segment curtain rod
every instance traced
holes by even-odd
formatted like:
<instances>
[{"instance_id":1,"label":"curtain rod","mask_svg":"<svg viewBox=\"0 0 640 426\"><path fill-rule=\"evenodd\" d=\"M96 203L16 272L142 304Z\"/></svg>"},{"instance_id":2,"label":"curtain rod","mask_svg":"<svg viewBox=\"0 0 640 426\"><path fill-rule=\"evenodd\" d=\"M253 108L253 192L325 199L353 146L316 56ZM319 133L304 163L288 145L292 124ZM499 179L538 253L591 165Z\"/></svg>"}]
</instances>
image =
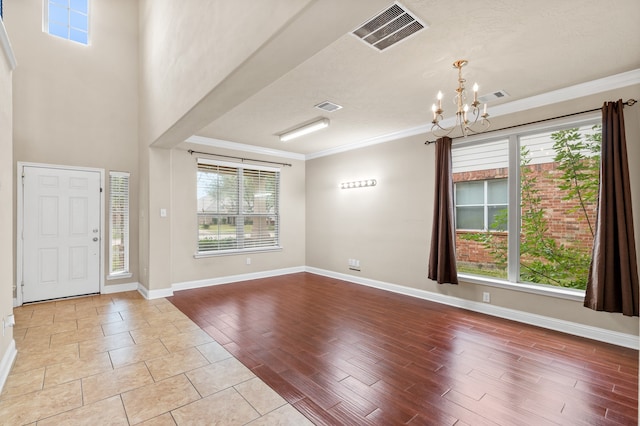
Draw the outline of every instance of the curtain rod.
<instances>
[{"instance_id":1,"label":"curtain rod","mask_svg":"<svg viewBox=\"0 0 640 426\"><path fill-rule=\"evenodd\" d=\"M539 120L521 124L514 125L498 129L491 130L481 133L485 133L484 134L503 130L535 124L558 119L598 111L603 109L601 108L596 108L587 110L554 117ZM639 101L634 99L630 99L623 103L624 106L632 106ZM425 141L424 145L429 145L434 143L437 141ZM456 137L456 139L461 137Z\"/></svg>"},{"instance_id":2,"label":"curtain rod","mask_svg":"<svg viewBox=\"0 0 640 426\"><path fill-rule=\"evenodd\" d=\"M246 161L250 161L264 163L273 164L292 167L292 164L289 163L277 162L255 159L233 156L218 154L204 152L191 150L186 151L191 155L196 154L200 154L214 156L234 159L241 160L242 162Z\"/></svg>"}]
</instances>

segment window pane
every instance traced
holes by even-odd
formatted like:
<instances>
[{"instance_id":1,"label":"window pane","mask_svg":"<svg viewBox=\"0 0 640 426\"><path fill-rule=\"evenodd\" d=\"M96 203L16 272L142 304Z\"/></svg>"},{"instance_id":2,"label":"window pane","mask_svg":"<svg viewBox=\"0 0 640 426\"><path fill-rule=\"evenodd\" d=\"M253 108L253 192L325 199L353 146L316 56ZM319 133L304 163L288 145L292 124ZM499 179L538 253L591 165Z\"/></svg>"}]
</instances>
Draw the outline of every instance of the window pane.
<instances>
[{"instance_id":1,"label":"window pane","mask_svg":"<svg viewBox=\"0 0 640 426\"><path fill-rule=\"evenodd\" d=\"M68 9L64 8L54 5L49 5L49 21L61 26L67 27L69 23L69 16Z\"/></svg>"},{"instance_id":2,"label":"window pane","mask_svg":"<svg viewBox=\"0 0 640 426\"><path fill-rule=\"evenodd\" d=\"M497 179L493 180L487 180L487 203L491 205L492 204L507 204L508 188L508 181L505 179Z\"/></svg>"},{"instance_id":3,"label":"window pane","mask_svg":"<svg viewBox=\"0 0 640 426\"><path fill-rule=\"evenodd\" d=\"M70 9L78 11L83 13L86 15L88 12L88 1L86 0L71 0L70 3Z\"/></svg>"},{"instance_id":4,"label":"window pane","mask_svg":"<svg viewBox=\"0 0 640 426\"><path fill-rule=\"evenodd\" d=\"M496 206L488 206L487 210L488 212L488 225L490 230L497 231L506 231L508 222L508 205L498 205Z\"/></svg>"},{"instance_id":5,"label":"window pane","mask_svg":"<svg viewBox=\"0 0 640 426\"><path fill-rule=\"evenodd\" d=\"M245 248L250 247L262 247L275 245L277 236L277 219L273 216L249 216L245 218L245 224L244 228L245 234L245 241L244 239Z\"/></svg>"},{"instance_id":6,"label":"window pane","mask_svg":"<svg viewBox=\"0 0 640 426\"><path fill-rule=\"evenodd\" d=\"M237 249L237 230L236 226L237 220L236 216L209 215L200 213L198 214L199 226L199 240L198 251L221 250Z\"/></svg>"},{"instance_id":7,"label":"window pane","mask_svg":"<svg viewBox=\"0 0 640 426\"><path fill-rule=\"evenodd\" d=\"M65 25L60 25L50 21L49 24L49 33L56 36L64 38L68 38L68 27Z\"/></svg>"},{"instance_id":8,"label":"window pane","mask_svg":"<svg viewBox=\"0 0 640 426\"><path fill-rule=\"evenodd\" d=\"M198 173L198 211L204 211L212 213L220 213L237 214L239 210L238 195L238 188L239 182L237 170L232 168L220 166L215 166L205 169L201 169Z\"/></svg>"},{"instance_id":9,"label":"window pane","mask_svg":"<svg viewBox=\"0 0 640 426\"><path fill-rule=\"evenodd\" d=\"M599 173L600 127L587 126L555 132L541 133L521 138L520 166L521 172L521 200L520 281L583 289L586 285L594 232Z\"/></svg>"},{"instance_id":10,"label":"window pane","mask_svg":"<svg viewBox=\"0 0 640 426\"><path fill-rule=\"evenodd\" d=\"M60 6L65 8L65 9L69 7L69 0L49 0L49 3L52 4L52 3L55 4L60 5Z\"/></svg>"},{"instance_id":11,"label":"window pane","mask_svg":"<svg viewBox=\"0 0 640 426\"><path fill-rule=\"evenodd\" d=\"M465 230L484 230L484 207L456 207L456 229Z\"/></svg>"},{"instance_id":12,"label":"window pane","mask_svg":"<svg viewBox=\"0 0 640 426\"><path fill-rule=\"evenodd\" d=\"M72 40L83 44L87 44L88 42L88 37L87 39L88 34L85 32L76 30L72 28L70 31L70 40Z\"/></svg>"},{"instance_id":13,"label":"window pane","mask_svg":"<svg viewBox=\"0 0 640 426\"><path fill-rule=\"evenodd\" d=\"M482 205L484 202L484 181L478 181L476 182L468 182L458 183L455 185L456 197L456 205Z\"/></svg>"},{"instance_id":14,"label":"window pane","mask_svg":"<svg viewBox=\"0 0 640 426\"><path fill-rule=\"evenodd\" d=\"M254 170L244 169L244 190L243 209L244 213L273 213L275 210L276 178L276 173L269 171Z\"/></svg>"},{"instance_id":15,"label":"window pane","mask_svg":"<svg viewBox=\"0 0 640 426\"><path fill-rule=\"evenodd\" d=\"M70 16L70 26L78 30L81 30L86 33L88 26L88 19L87 15L76 13L78 12L71 11Z\"/></svg>"},{"instance_id":16,"label":"window pane","mask_svg":"<svg viewBox=\"0 0 640 426\"><path fill-rule=\"evenodd\" d=\"M507 232L493 232L506 230L506 221L508 210L505 210L507 202L508 154L508 140L499 140L471 145L454 146L452 152L453 180L456 186L456 256L458 271L462 273L502 278L507 279ZM478 205L473 207L465 206L466 203Z\"/></svg>"}]
</instances>

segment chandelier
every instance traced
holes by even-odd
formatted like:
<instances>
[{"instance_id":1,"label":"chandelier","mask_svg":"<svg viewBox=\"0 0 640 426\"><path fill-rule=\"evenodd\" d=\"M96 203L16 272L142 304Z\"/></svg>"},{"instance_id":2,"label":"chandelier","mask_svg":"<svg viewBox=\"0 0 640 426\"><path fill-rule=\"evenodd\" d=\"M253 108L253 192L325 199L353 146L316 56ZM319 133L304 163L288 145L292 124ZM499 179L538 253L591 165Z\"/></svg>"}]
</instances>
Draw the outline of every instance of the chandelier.
<instances>
[{"instance_id":1,"label":"chandelier","mask_svg":"<svg viewBox=\"0 0 640 426\"><path fill-rule=\"evenodd\" d=\"M478 101L478 86L476 82L473 87L473 102L467 104L467 97L465 85L466 80L462 76L462 68L469 62L466 60L459 60L453 63L453 67L458 69L458 86L456 90L456 94L453 100L457 108L455 119L455 124L450 127L443 127L441 123L444 111L442 107L442 101L443 95L440 90L437 95L437 104L432 105L433 118L431 132L437 137L447 136L457 129L459 129L464 137L470 134L480 133L485 131L490 127L489 115L487 112L487 105ZM483 106L483 110L480 114L481 106Z\"/></svg>"}]
</instances>

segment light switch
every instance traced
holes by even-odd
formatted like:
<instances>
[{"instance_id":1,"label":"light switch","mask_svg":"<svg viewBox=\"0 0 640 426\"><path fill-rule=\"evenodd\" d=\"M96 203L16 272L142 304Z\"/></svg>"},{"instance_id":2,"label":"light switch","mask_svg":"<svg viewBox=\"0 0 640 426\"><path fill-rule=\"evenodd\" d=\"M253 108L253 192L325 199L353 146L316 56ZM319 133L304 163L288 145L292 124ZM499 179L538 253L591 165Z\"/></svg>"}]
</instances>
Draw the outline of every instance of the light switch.
<instances>
[{"instance_id":1,"label":"light switch","mask_svg":"<svg viewBox=\"0 0 640 426\"><path fill-rule=\"evenodd\" d=\"M163 208L164 209L160 209L160 216L163 217L167 217L167 210Z\"/></svg>"}]
</instances>

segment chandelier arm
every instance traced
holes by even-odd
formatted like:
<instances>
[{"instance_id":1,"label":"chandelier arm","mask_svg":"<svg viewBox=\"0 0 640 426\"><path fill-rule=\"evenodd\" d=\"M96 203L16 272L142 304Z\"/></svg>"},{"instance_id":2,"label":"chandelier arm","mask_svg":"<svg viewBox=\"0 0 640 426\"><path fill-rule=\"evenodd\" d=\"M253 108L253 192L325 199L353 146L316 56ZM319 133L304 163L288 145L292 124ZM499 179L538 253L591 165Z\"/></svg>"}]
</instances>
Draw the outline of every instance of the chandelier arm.
<instances>
[{"instance_id":1,"label":"chandelier arm","mask_svg":"<svg viewBox=\"0 0 640 426\"><path fill-rule=\"evenodd\" d=\"M431 129L431 133L436 137L438 138L448 136L456 129L456 126L452 126L451 128L445 128L441 126L438 122L434 122ZM439 130L442 130L444 133L439 134Z\"/></svg>"}]
</instances>

